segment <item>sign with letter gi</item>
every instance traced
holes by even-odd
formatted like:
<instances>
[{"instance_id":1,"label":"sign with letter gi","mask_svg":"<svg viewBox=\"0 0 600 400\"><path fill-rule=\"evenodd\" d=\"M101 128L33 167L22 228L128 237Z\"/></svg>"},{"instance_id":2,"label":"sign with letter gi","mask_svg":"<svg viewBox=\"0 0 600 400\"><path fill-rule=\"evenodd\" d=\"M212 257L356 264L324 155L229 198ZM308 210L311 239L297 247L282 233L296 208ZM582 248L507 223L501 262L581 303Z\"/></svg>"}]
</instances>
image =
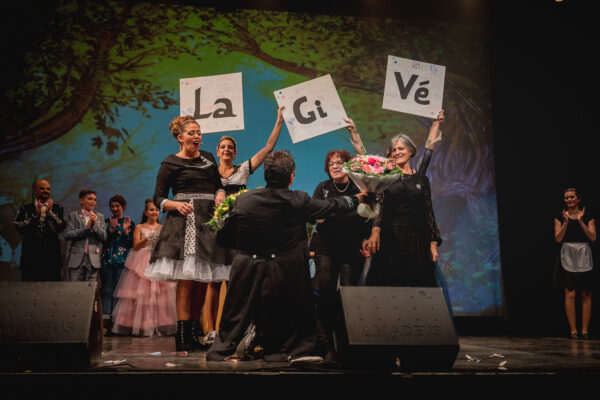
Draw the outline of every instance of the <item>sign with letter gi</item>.
<instances>
[{"instance_id":1,"label":"sign with letter gi","mask_svg":"<svg viewBox=\"0 0 600 400\"><path fill-rule=\"evenodd\" d=\"M199 124L203 134L209 133L240 130L244 129L243 97L242 86L242 72L228 74L180 79L180 114L193 116Z\"/></svg>"},{"instance_id":2,"label":"sign with letter gi","mask_svg":"<svg viewBox=\"0 0 600 400\"><path fill-rule=\"evenodd\" d=\"M406 59L389 55L388 59L383 102L383 109L402 112L432 118L436 118L442 106L445 72L445 66L436 65L418 61Z\"/></svg>"},{"instance_id":3,"label":"sign with letter gi","mask_svg":"<svg viewBox=\"0 0 600 400\"><path fill-rule=\"evenodd\" d=\"M285 122L293 143L296 143L348 126L345 120L346 114L330 74L283 89L274 92L278 105L284 105L283 116Z\"/></svg>"}]
</instances>

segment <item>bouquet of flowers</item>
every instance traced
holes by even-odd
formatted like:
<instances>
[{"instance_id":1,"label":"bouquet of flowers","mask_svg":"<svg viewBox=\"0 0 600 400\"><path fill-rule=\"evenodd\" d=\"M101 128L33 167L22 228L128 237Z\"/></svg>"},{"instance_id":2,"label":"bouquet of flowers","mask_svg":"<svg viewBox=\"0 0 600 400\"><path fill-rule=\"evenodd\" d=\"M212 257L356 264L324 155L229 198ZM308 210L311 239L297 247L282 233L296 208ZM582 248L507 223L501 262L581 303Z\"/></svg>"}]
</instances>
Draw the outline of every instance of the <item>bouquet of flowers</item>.
<instances>
[{"instance_id":1,"label":"bouquet of flowers","mask_svg":"<svg viewBox=\"0 0 600 400\"><path fill-rule=\"evenodd\" d=\"M241 194L248 191L247 189L243 189L235 193L227 196L215 209L213 216L214 217L204 224L216 231L220 230L223 227L225 220L229 216L234 205L237 197Z\"/></svg>"},{"instance_id":2,"label":"bouquet of flowers","mask_svg":"<svg viewBox=\"0 0 600 400\"><path fill-rule=\"evenodd\" d=\"M402 171L389 159L376 155L361 155L351 159L344 164L343 169L345 173L349 176L361 191L380 194L403 175ZM379 204L368 205L361 203L357 210L358 214L368 219L373 218L379 214Z\"/></svg>"}]
</instances>

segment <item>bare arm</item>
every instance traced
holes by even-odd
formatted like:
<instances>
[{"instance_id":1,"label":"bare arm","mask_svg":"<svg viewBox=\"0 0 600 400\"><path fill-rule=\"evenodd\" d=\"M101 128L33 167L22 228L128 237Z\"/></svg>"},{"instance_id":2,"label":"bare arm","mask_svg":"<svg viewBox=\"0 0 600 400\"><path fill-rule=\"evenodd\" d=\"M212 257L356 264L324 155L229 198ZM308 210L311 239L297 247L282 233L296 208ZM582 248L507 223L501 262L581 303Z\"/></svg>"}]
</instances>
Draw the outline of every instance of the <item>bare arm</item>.
<instances>
[{"instance_id":1,"label":"bare arm","mask_svg":"<svg viewBox=\"0 0 600 400\"><path fill-rule=\"evenodd\" d=\"M285 106L280 106L277 112L277 117L275 125L264 147L251 158L251 164L252 172L258 168L263 162L266 157L274 148L278 140L283 124L283 120L282 111Z\"/></svg>"},{"instance_id":2,"label":"bare arm","mask_svg":"<svg viewBox=\"0 0 600 400\"><path fill-rule=\"evenodd\" d=\"M138 250L144 247L148 241L148 238L142 238L140 225L136 225L133 235L133 249Z\"/></svg>"},{"instance_id":3,"label":"bare arm","mask_svg":"<svg viewBox=\"0 0 600 400\"><path fill-rule=\"evenodd\" d=\"M555 240L557 243L561 243L564 238L566 231L568 223L568 217L566 211L563 211L563 220L562 224L559 220L556 219L554 220L555 224Z\"/></svg>"},{"instance_id":4,"label":"bare arm","mask_svg":"<svg viewBox=\"0 0 600 400\"><path fill-rule=\"evenodd\" d=\"M437 142L441 140L442 133L439 129L439 127L444 118L444 110L441 110L438 115L436 119L434 119L431 126L429 130L428 137L427 136L425 147L432 150Z\"/></svg>"},{"instance_id":5,"label":"bare arm","mask_svg":"<svg viewBox=\"0 0 600 400\"><path fill-rule=\"evenodd\" d=\"M582 222L580 222L581 225L587 237L593 242L596 240L596 232L594 219L590 219L592 220L589 220L587 226Z\"/></svg>"},{"instance_id":6,"label":"bare arm","mask_svg":"<svg viewBox=\"0 0 600 400\"><path fill-rule=\"evenodd\" d=\"M351 142L355 151L357 155L366 154L366 150L363 144L359 134L356 128L355 124L352 119L346 117L345 121L350 125L347 128L350 134Z\"/></svg>"},{"instance_id":7,"label":"bare arm","mask_svg":"<svg viewBox=\"0 0 600 400\"><path fill-rule=\"evenodd\" d=\"M166 200L162 206L162 211L177 211L183 215L187 215L194 211L192 203L182 201Z\"/></svg>"},{"instance_id":8,"label":"bare arm","mask_svg":"<svg viewBox=\"0 0 600 400\"><path fill-rule=\"evenodd\" d=\"M585 207L583 207L583 209L579 212L577 220L583 230L585 234L592 243L596 240L596 235L595 222L593 218L588 221L587 224L583 221L583 217L585 212Z\"/></svg>"}]
</instances>

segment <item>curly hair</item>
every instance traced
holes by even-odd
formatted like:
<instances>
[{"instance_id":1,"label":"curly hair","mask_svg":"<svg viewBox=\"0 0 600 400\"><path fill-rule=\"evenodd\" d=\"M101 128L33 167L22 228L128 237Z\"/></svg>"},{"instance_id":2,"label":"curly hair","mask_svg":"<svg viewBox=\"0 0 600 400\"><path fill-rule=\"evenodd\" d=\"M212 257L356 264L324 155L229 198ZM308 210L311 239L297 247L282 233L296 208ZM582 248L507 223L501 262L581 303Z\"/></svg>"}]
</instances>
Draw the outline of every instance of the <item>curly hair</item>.
<instances>
[{"instance_id":1,"label":"curly hair","mask_svg":"<svg viewBox=\"0 0 600 400\"><path fill-rule=\"evenodd\" d=\"M185 115L183 116L179 116L174 118L171 122L169 126L169 128L175 138L182 133L183 127L185 125L192 122L197 123L193 116L189 115Z\"/></svg>"},{"instance_id":2,"label":"curly hair","mask_svg":"<svg viewBox=\"0 0 600 400\"><path fill-rule=\"evenodd\" d=\"M264 171L264 177L267 185L277 188L286 188L289 186L291 177L295 170L295 163L293 157L289 151L285 150L278 150L271 153L265 158L263 167Z\"/></svg>"},{"instance_id":3,"label":"curly hair","mask_svg":"<svg viewBox=\"0 0 600 400\"><path fill-rule=\"evenodd\" d=\"M332 158L337 155L341 160L345 162L351 160L352 156L348 151L344 150L332 150L327 153L327 154L325 158L324 170L331 179L331 176L329 170L329 163Z\"/></svg>"}]
</instances>

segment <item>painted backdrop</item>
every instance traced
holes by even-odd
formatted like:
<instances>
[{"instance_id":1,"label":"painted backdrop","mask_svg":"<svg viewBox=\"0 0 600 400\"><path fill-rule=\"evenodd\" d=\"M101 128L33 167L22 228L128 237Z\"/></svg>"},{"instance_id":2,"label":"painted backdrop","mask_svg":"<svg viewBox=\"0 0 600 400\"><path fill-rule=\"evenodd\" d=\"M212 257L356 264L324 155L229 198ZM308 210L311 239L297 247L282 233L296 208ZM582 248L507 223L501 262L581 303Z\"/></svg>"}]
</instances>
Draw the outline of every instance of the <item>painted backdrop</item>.
<instances>
[{"instance_id":1,"label":"painted backdrop","mask_svg":"<svg viewBox=\"0 0 600 400\"><path fill-rule=\"evenodd\" d=\"M108 198L121 193L128 201L126 213L139 222L145 198L152 197L160 160L179 149L168 128L170 120L179 113L179 79L183 78L239 72L243 75L245 130L228 133L239 142L238 163L250 157L264 145L275 121L277 106L273 91L330 73L348 116L354 120L369 153L383 154L388 139L397 132L410 133L421 150L430 123L428 119L381 109L388 54L446 66L443 141L437 146L428 174L432 183L434 207L444 241L440 249L440 263L448 284L453 308L457 315L499 315L502 303L496 195L494 180L488 50L486 21L465 23L391 18L368 18L240 9L228 12L185 5L113 1L57 1L57 5L35 21L36 35L17 50L23 68L16 75L4 77L0 161L1 259L4 264L19 263L20 239L11 224L18 206L31 200L31 184L40 177L51 181L54 200L64 206L66 212L79 208L77 192L86 187L98 192L98 210L109 216ZM293 145L285 126L276 148L293 151L298 168L293 188L312 193L318 183L327 178L323 170L325 153L334 148L352 150L345 128ZM214 152L220 133L205 135L203 149ZM249 189L264 185L262 167L250 178Z\"/></svg>"}]
</instances>

